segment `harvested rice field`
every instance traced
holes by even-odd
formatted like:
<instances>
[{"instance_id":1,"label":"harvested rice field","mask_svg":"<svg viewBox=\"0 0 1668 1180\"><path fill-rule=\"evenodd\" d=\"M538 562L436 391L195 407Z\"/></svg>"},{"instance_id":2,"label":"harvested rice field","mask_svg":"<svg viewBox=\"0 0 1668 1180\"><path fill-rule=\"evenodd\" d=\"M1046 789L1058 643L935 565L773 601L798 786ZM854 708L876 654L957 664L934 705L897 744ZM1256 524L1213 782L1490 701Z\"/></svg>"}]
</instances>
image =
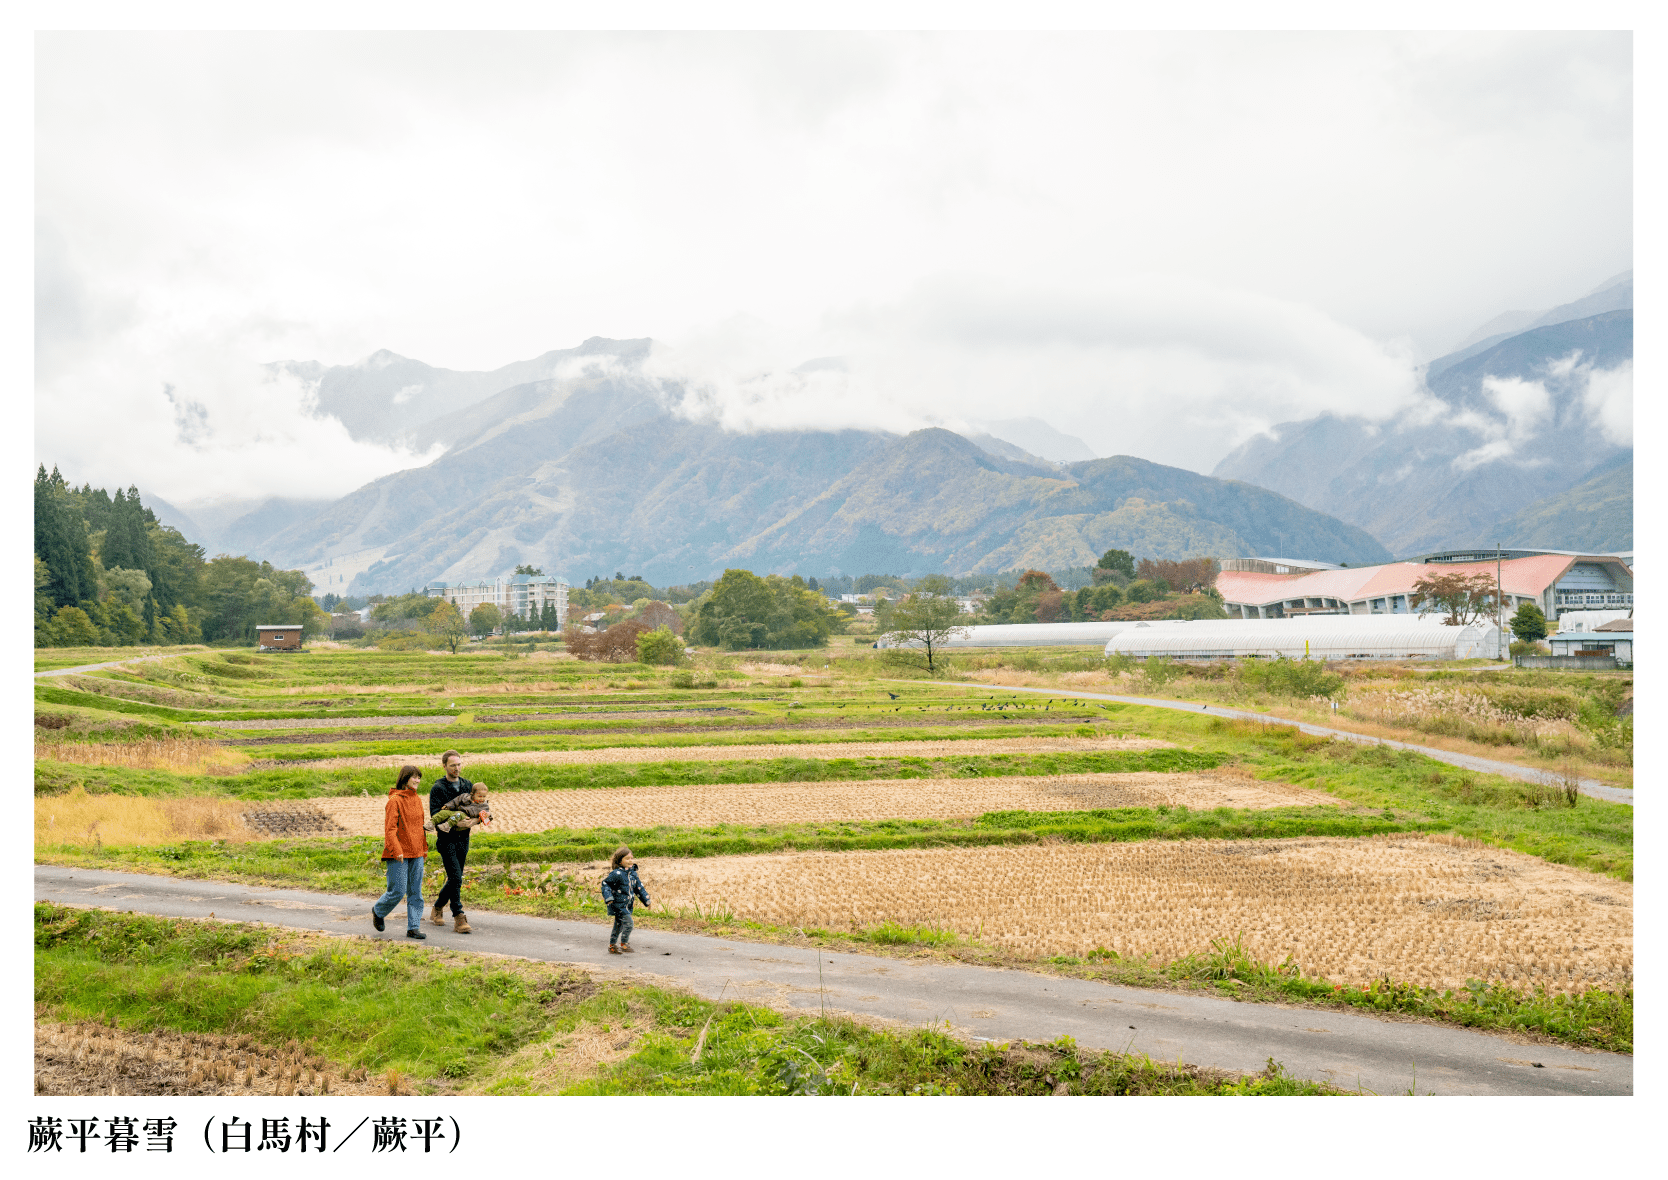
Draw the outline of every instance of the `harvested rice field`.
<instances>
[{"instance_id":1,"label":"harvested rice field","mask_svg":"<svg viewBox=\"0 0 1668 1180\"><path fill-rule=\"evenodd\" d=\"M465 773L483 765L522 764L580 765L585 764L769 759L795 757L804 759L934 757L1055 752L1077 753L1174 748L1176 743L1158 739L1099 737L1028 737L987 739L777 743L768 744L603 747L579 750L478 753L467 756ZM413 760L423 767L434 763L439 751L418 752L284 762L285 767L318 770L396 767Z\"/></svg>"},{"instance_id":2,"label":"harvested rice field","mask_svg":"<svg viewBox=\"0 0 1668 1180\"><path fill-rule=\"evenodd\" d=\"M1337 804L1339 800L1320 791L1223 772L1019 776L985 779L927 779L493 792L493 830L507 834L540 832L555 828L692 826L742 822L764 824L896 819L963 818L1002 810L1061 811L1182 805L1192 809L1227 807L1256 809ZM309 805L348 834L379 835L382 831L385 799L332 797Z\"/></svg>"},{"instance_id":3,"label":"harvested rice field","mask_svg":"<svg viewBox=\"0 0 1668 1180\"><path fill-rule=\"evenodd\" d=\"M910 926L935 925L1027 956L1082 955L1096 947L1168 961L1240 932L1253 956L1278 963L1289 956L1307 972L1358 985L1382 977L1440 988L1459 987L1473 977L1521 988L1543 985L1553 992L1632 988L1632 885L1514 853L1414 836L1348 840L1199 841L785 854L644 862L642 876L658 908L707 912L726 908L737 917L781 926L861 929L887 920Z\"/></svg>"}]
</instances>

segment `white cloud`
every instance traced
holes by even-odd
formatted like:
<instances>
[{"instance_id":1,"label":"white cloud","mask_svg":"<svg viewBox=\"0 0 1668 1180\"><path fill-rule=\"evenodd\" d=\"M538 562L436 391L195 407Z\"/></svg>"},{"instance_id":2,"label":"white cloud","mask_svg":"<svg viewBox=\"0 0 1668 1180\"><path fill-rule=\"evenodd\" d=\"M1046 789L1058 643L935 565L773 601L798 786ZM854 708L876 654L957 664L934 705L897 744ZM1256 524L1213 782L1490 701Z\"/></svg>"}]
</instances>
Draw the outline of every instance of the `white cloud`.
<instances>
[{"instance_id":1,"label":"white cloud","mask_svg":"<svg viewBox=\"0 0 1668 1180\"><path fill-rule=\"evenodd\" d=\"M1550 415L1553 401L1546 385L1540 381L1529 381L1516 377L1504 378L1488 375L1481 380L1484 392L1505 416L1507 430L1515 437L1522 437L1533 431L1534 427ZM1552 370L1558 371L1556 362ZM1566 370L1558 375L1568 375Z\"/></svg>"},{"instance_id":2,"label":"white cloud","mask_svg":"<svg viewBox=\"0 0 1668 1180\"><path fill-rule=\"evenodd\" d=\"M652 358L650 373L666 383L683 411L740 430L854 427L902 432L933 424L971 431L981 419L1035 415L1084 440L1099 454L1128 454L1202 470L1251 434L1343 404L1362 418L1381 422L1414 403L1421 389L1411 359L1304 306L1258 294L1163 276L1134 276L1088 289L1023 289L991 279L963 275L922 284L895 302L861 306L828 316L819 332L791 334L753 320L733 320L694 335ZM837 354L842 367L795 371L803 360Z\"/></svg>"},{"instance_id":3,"label":"white cloud","mask_svg":"<svg viewBox=\"0 0 1668 1180\"><path fill-rule=\"evenodd\" d=\"M338 363L385 349L453 369L488 369L598 335L676 340L680 404L742 430L789 424L887 427L1035 414L1104 453L1129 452L1206 471L1229 446L1274 422L1316 413L1424 413L1399 344L1450 340L1505 307L1550 306L1631 263L1631 46L1625 34L375 34L47 34L37 39L36 182L41 268L37 454L48 462L73 455L94 481L154 475L191 499L227 492L224 483L299 496L345 472L380 472L414 457L350 449L305 423L304 394L252 383L246 366L283 357ZM739 342L725 325L754 315L781 326L771 341ZM257 448L233 405L262 403L270 441ZM808 356L847 355L849 373L791 373Z\"/></svg>"},{"instance_id":4,"label":"white cloud","mask_svg":"<svg viewBox=\"0 0 1668 1180\"><path fill-rule=\"evenodd\" d=\"M1607 440L1621 446L1633 446L1633 367L1630 360L1614 369L1592 371L1588 376L1583 402L1599 425Z\"/></svg>"}]
</instances>

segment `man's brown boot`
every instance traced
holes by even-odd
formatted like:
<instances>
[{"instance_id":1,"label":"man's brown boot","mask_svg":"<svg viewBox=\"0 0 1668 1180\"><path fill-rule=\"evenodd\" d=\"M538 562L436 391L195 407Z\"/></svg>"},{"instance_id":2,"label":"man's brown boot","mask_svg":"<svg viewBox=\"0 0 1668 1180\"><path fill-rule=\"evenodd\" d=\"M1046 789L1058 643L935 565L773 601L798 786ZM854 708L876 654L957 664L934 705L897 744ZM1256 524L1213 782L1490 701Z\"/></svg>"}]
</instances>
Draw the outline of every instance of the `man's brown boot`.
<instances>
[{"instance_id":1,"label":"man's brown boot","mask_svg":"<svg viewBox=\"0 0 1668 1180\"><path fill-rule=\"evenodd\" d=\"M438 926L444 926L445 922L442 907L435 907L431 914L431 919L432 923Z\"/></svg>"},{"instance_id":2,"label":"man's brown boot","mask_svg":"<svg viewBox=\"0 0 1668 1180\"><path fill-rule=\"evenodd\" d=\"M467 920L465 914L460 913L455 916L454 923L454 932L467 934L472 932Z\"/></svg>"}]
</instances>

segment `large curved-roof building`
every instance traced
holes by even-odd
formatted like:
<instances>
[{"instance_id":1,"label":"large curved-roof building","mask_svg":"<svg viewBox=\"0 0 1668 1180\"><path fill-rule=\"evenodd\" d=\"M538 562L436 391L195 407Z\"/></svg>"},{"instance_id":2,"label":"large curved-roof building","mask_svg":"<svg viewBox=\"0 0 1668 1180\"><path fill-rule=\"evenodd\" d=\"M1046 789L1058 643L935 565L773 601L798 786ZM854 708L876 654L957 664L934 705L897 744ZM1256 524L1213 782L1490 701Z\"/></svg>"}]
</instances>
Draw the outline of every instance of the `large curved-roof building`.
<instances>
[{"instance_id":1,"label":"large curved-roof building","mask_svg":"<svg viewBox=\"0 0 1668 1180\"><path fill-rule=\"evenodd\" d=\"M1416 613L1413 584L1432 573L1479 573L1495 580L1498 564L1474 551L1456 551L1376 566L1312 569L1278 559L1226 559L1215 583L1230 615L1243 619L1274 619L1318 615L1402 615ZM1513 557L1504 553L1498 567L1504 616L1510 616L1522 603L1533 602L1551 620L1571 610L1633 609L1633 572L1620 556L1540 552Z\"/></svg>"}]
</instances>

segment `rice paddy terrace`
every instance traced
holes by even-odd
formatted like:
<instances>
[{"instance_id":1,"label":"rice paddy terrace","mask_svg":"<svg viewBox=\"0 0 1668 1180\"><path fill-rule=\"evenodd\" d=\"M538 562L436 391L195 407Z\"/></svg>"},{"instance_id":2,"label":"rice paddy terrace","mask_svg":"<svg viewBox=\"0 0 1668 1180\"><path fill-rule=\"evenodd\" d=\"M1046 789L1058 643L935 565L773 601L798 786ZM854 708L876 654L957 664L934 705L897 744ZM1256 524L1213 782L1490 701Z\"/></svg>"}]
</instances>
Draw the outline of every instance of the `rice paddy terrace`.
<instances>
[{"instance_id":1,"label":"rice paddy terrace","mask_svg":"<svg viewBox=\"0 0 1668 1180\"><path fill-rule=\"evenodd\" d=\"M1077 972L1132 962L1159 969L1234 938L1252 959L1357 988L1383 981L1444 990L1476 983L1562 995L1632 989L1631 808L1588 799L1561 809L1520 783L1463 773L1411 754L1302 737L1294 730L1079 699L886 680L868 652L776 657L772 664L703 655L693 670L585 663L557 654L319 652L285 656L204 651L36 681L37 859L57 862L378 894L382 803L400 763L417 763L431 786L443 751L461 751L465 776L489 784L497 824L474 837L466 894L470 908L600 916L596 867L619 842L635 848L657 911L641 918L765 940L858 942Z\"/></svg>"}]
</instances>

